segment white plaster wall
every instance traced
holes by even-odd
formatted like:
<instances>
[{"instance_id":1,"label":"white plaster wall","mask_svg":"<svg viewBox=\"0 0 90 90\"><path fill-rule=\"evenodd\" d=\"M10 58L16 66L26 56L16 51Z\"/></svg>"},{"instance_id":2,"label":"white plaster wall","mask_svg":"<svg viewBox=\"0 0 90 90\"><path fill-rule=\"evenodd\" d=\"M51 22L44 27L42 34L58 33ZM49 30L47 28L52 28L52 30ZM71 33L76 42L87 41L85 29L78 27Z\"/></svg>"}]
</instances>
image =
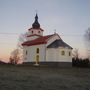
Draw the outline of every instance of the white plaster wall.
<instances>
[{"instance_id":1,"label":"white plaster wall","mask_svg":"<svg viewBox=\"0 0 90 90\"><path fill-rule=\"evenodd\" d=\"M69 50L71 53L71 49L63 48L55 48L57 49L53 48L48 48L46 52L46 61L48 61L53 62L51 61L56 62L72 62L72 56L69 56ZM61 55L61 51L65 51L65 55Z\"/></svg>"},{"instance_id":2,"label":"white plaster wall","mask_svg":"<svg viewBox=\"0 0 90 90\"><path fill-rule=\"evenodd\" d=\"M39 29L30 29L32 30L28 31L28 35L31 35L36 34L42 36L43 36L43 31L42 31ZM37 32L40 31L40 33ZM33 30L33 34L32 32Z\"/></svg>"},{"instance_id":3,"label":"white plaster wall","mask_svg":"<svg viewBox=\"0 0 90 90\"><path fill-rule=\"evenodd\" d=\"M58 39L60 39L60 38L56 33L55 35L51 37L48 41L46 46L50 45L51 43Z\"/></svg>"},{"instance_id":4,"label":"white plaster wall","mask_svg":"<svg viewBox=\"0 0 90 90\"><path fill-rule=\"evenodd\" d=\"M30 35L35 35L35 36L27 37L27 39L28 41L33 40L40 37L39 36L43 36L43 31L40 30L40 29L37 30L37 29L32 29L32 30L28 31L27 36L30 36ZM40 31L40 33L37 32ZM34 32L32 33L32 31ZM37 36L38 34L39 36ZM36 35L35 34L36 34Z\"/></svg>"},{"instance_id":5,"label":"white plaster wall","mask_svg":"<svg viewBox=\"0 0 90 90\"><path fill-rule=\"evenodd\" d=\"M27 41L29 41L39 38L39 36L30 36L32 37L27 37Z\"/></svg>"},{"instance_id":6,"label":"white plaster wall","mask_svg":"<svg viewBox=\"0 0 90 90\"><path fill-rule=\"evenodd\" d=\"M55 62L58 61L58 49L50 48L52 49L47 49L46 52L46 61L49 62L47 61L51 62Z\"/></svg>"},{"instance_id":7,"label":"white plaster wall","mask_svg":"<svg viewBox=\"0 0 90 90\"><path fill-rule=\"evenodd\" d=\"M26 54L27 46L23 46L23 61L27 59Z\"/></svg>"},{"instance_id":8,"label":"white plaster wall","mask_svg":"<svg viewBox=\"0 0 90 90\"><path fill-rule=\"evenodd\" d=\"M24 47L24 55L23 53L24 57L24 62L36 62L36 55L39 55L40 59L39 60L40 62L43 61L41 62L45 61L45 53L46 55L45 50L45 44L41 44L43 45L36 45L32 46ZM39 48L39 54L36 53L36 49ZM27 49L27 56L25 53Z\"/></svg>"},{"instance_id":9,"label":"white plaster wall","mask_svg":"<svg viewBox=\"0 0 90 90\"><path fill-rule=\"evenodd\" d=\"M61 47L59 50L59 57L61 61L66 62L72 62L72 49L65 48ZM65 55L61 55L62 50L63 51L65 51ZM71 56L69 56L69 52L71 52Z\"/></svg>"}]
</instances>

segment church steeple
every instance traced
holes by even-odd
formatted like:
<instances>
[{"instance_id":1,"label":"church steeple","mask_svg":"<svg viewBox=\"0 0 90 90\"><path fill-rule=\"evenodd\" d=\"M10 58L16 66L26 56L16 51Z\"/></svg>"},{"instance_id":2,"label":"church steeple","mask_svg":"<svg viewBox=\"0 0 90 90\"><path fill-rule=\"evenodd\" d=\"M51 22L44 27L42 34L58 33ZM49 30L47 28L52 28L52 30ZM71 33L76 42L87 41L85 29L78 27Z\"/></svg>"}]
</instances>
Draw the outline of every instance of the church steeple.
<instances>
[{"instance_id":1,"label":"church steeple","mask_svg":"<svg viewBox=\"0 0 90 90\"><path fill-rule=\"evenodd\" d=\"M35 29L39 29L40 27L40 25L38 21L38 16L36 12L35 20L33 24L32 23L32 28Z\"/></svg>"},{"instance_id":2,"label":"church steeple","mask_svg":"<svg viewBox=\"0 0 90 90\"><path fill-rule=\"evenodd\" d=\"M28 35L27 36L29 38L30 41L32 38L31 37L35 37L36 38L37 37L43 36L43 31L44 31L40 26L39 22L38 22L38 15L37 15L37 12L35 16L35 20L34 23L32 24L32 27L30 29L28 29ZM30 38L29 37L30 37Z\"/></svg>"}]
</instances>

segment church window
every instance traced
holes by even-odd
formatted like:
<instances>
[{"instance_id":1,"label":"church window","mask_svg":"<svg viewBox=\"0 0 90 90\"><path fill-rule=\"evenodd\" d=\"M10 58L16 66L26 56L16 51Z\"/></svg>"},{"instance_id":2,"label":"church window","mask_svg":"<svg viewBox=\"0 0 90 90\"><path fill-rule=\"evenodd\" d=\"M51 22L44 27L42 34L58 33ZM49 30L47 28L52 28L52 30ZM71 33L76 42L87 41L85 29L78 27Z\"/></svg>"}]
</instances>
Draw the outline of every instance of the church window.
<instances>
[{"instance_id":1,"label":"church window","mask_svg":"<svg viewBox=\"0 0 90 90\"><path fill-rule=\"evenodd\" d=\"M39 48L37 48L36 53L39 53Z\"/></svg>"},{"instance_id":2,"label":"church window","mask_svg":"<svg viewBox=\"0 0 90 90\"><path fill-rule=\"evenodd\" d=\"M27 49L26 51L26 56L27 54Z\"/></svg>"},{"instance_id":3,"label":"church window","mask_svg":"<svg viewBox=\"0 0 90 90\"><path fill-rule=\"evenodd\" d=\"M71 56L71 52L69 52L69 56Z\"/></svg>"},{"instance_id":4,"label":"church window","mask_svg":"<svg viewBox=\"0 0 90 90\"><path fill-rule=\"evenodd\" d=\"M39 60L39 55L37 55L36 57L36 61L38 64Z\"/></svg>"},{"instance_id":5,"label":"church window","mask_svg":"<svg viewBox=\"0 0 90 90\"><path fill-rule=\"evenodd\" d=\"M63 51L62 50L61 55L65 55L65 51Z\"/></svg>"}]
</instances>

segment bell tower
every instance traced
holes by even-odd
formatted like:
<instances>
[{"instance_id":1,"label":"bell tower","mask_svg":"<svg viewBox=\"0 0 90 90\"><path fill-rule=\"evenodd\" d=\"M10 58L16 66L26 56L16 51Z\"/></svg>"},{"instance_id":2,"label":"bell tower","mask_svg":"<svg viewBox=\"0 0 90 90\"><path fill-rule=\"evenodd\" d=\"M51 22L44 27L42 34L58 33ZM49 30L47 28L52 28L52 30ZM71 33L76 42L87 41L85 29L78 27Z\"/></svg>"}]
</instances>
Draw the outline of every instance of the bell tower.
<instances>
[{"instance_id":1,"label":"bell tower","mask_svg":"<svg viewBox=\"0 0 90 90\"><path fill-rule=\"evenodd\" d=\"M43 36L43 32L44 30L40 28L40 25L38 21L38 16L36 12L35 20L34 23L33 23L31 28L29 29L28 30L28 36Z\"/></svg>"}]
</instances>

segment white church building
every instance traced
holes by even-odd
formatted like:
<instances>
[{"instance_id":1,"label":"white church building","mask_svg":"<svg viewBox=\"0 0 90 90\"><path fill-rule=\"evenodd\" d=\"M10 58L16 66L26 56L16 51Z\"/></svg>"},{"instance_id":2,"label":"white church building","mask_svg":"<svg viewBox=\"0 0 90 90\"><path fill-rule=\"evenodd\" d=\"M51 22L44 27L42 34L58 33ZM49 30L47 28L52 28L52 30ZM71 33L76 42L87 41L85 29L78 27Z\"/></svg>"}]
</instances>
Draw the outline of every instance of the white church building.
<instances>
[{"instance_id":1,"label":"white church building","mask_svg":"<svg viewBox=\"0 0 90 90\"><path fill-rule=\"evenodd\" d=\"M40 64L42 62L72 62L72 47L65 43L57 33L51 34L53 35L48 35L44 36L43 34L44 30L40 27L40 25L38 21L38 15L36 14L34 23L33 23L31 28L29 30L28 28L27 38L27 42L26 40L23 44L22 42L23 50L23 62L27 63L28 62L33 62L35 64Z\"/></svg>"}]
</instances>

